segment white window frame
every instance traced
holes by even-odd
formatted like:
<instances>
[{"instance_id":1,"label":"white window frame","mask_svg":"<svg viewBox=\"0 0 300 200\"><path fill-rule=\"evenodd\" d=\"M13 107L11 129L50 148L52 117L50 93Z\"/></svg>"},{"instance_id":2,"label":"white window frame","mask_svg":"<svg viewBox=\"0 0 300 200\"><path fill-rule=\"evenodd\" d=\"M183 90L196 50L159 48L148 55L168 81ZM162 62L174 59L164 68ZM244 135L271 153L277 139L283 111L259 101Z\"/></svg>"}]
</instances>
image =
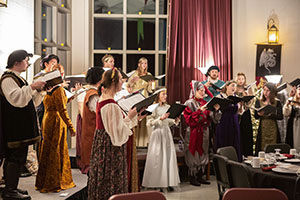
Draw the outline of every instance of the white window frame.
<instances>
[{"instance_id":1,"label":"white window frame","mask_svg":"<svg viewBox=\"0 0 300 200\"><path fill-rule=\"evenodd\" d=\"M122 69L125 73L127 71L126 66L127 68L127 55L132 54L148 54L155 55L155 65L154 69L155 71L155 75L159 75L159 55L163 54L166 55L167 60L167 48L168 30L166 33L166 50L159 50L159 19L167 19L166 30L168 25L168 20L169 6L167 8L167 14L159 14L159 1L155 1L155 14L141 14L143 15L135 14L127 14L127 0L123 0L123 14L103 14L105 13L97 14L94 13L94 0L92 0L91 6L92 10L91 36L91 45L92 51L91 56L92 60L91 62L93 66L95 65L94 56L96 54L122 54ZM123 18L123 50L104 50L94 49L94 18ZM155 50L127 50L127 18L136 18L134 19L143 18L148 18L155 19ZM165 73L167 66L165 62ZM167 1L168 5L170 1Z\"/></svg>"},{"instance_id":2,"label":"white window frame","mask_svg":"<svg viewBox=\"0 0 300 200\"><path fill-rule=\"evenodd\" d=\"M71 64L71 48L72 36L71 32L72 28L71 25L72 23L71 0L66 0L66 5L63 7L60 5L58 0L35 0L35 31L34 29L35 54L42 55L42 45L44 45L51 48L53 54L57 55L59 50L66 51L66 64L65 69L66 74L72 73ZM52 7L52 41L44 41L42 37L42 4ZM57 39L58 33L58 12L65 14L67 18L66 37L66 44L62 45L58 43ZM34 73L38 73L41 69L39 63L37 62L34 67Z\"/></svg>"}]
</instances>

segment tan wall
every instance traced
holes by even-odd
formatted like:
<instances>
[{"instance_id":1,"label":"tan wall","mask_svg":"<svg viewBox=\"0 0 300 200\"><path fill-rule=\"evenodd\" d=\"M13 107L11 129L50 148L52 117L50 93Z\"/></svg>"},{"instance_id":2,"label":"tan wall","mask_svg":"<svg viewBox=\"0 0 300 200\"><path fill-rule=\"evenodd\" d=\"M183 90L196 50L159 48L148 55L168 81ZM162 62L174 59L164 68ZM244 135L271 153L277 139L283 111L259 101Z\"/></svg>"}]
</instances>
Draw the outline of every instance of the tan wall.
<instances>
[{"instance_id":1,"label":"tan wall","mask_svg":"<svg viewBox=\"0 0 300 200\"><path fill-rule=\"evenodd\" d=\"M86 71L90 66L90 58L91 60L89 49L89 42L90 38L89 33L89 1L76 0L72 0L72 74L79 74ZM78 111L77 100L75 99L72 103L71 108L72 106L72 113L71 117L74 126L76 126L76 119ZM71 148L75 147L76 138L74 137L72 140L72 144Z\"/></svg>"},{"instance_id":2,"label":"tan wall","mask_svg":"<svg viewBox=\"0 0 300 200\"><path fill-rule=\"evenodd\" d=\"M273 13L277 14L279 21L279 43L283 43L281 58L281 73L284 77L284 81L290 81L300 76L300 71L298 59L300 56L300 39L299 35L300 31L300 0L232 0L233 39L233 74L235 78L237 72L244 72L250 82L255 80L256 47L255 43L263 42L267 42L267 21L270 15Z\"/></svg>"}]
</instances>

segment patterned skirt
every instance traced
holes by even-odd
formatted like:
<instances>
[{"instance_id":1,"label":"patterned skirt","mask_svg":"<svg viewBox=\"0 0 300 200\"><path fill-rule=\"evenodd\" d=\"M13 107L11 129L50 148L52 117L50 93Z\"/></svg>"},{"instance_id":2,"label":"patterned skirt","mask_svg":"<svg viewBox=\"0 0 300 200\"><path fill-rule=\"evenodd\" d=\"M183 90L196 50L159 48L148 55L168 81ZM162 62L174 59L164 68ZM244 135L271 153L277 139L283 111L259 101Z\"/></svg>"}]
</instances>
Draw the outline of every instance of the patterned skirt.
<instances>
[{"instance_id":1,"label":"patterned skirt","mask_svg":"<svg viewBox=\"0 0 300 200\"><path fill-rule=\"evenodd\" d=\"M100 130L96 130L94 137L91 154L89 175L88 182L88 200L107 200L111 196L115 194L124 193L128 192L127 166L126 153L126 143L120 147L112 145L111 141L109 136L104 129Z\"/></svg>"}]
</instances>

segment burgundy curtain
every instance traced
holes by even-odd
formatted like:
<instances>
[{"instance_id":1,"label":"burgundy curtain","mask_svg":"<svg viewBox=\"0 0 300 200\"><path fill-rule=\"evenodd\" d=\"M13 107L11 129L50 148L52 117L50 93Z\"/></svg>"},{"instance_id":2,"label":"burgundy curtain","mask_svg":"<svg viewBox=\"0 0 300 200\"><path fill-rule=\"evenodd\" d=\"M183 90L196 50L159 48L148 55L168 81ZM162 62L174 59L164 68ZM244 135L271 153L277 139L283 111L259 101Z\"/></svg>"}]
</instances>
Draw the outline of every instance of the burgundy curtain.
<instances>
[{"instance_id":1,"label":"burgundy curtain","mask_svg":"<svg viewBox=\"0 0 300 200\"><path fill-rule=\"evenodd\" d=\"M169 30L168 45L168 53L167 64L168 62L167 75L168 103L173 103L176 101L183 103L188 99L190 90L189 84L191 80L197 80L201 81L207 78L200 72L199 67L208 67L212 65L216 65L220 67L220 80L230 80L232 76L231 51L232 46L231 37L231 0L170 0Z\"/></svg>"}]
</instances>

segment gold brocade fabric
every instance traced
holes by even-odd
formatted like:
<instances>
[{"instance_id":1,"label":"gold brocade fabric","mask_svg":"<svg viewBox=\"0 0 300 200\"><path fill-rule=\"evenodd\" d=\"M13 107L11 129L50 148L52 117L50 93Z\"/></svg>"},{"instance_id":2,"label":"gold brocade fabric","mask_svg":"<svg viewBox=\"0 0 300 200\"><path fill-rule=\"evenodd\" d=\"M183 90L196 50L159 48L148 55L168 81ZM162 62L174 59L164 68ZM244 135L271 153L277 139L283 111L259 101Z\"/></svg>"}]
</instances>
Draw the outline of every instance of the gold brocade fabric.
<instances>
[{"instance_id":1,"label":"gold brocade fabric","mask_svg":"<svg viewBox=\"0 0 300 200\"><path fill-rule=\"evenodd\" d=\"M271 119L262 119L261 122L261 148L264 149L266 145L271 144L276 144L277 140L277 130L276 121Z\"/></svg>"},{"instance_id":2,"label":"gold brocade fabric","mask_svg":"<svg viewBox=\"0 0 300 200\"><path fill-rule=\"evenodd\" d=\"M133 133L133 142L132 159L132 167L131 180L132 178L131 183L131 192L139 192L138 181L138 164L137 157L136 142L136 138L134 130Z\"/></svg>"},{"instance_id":3,"label":"gold brocade fabric","mask_svg":"<svg viewBox=\"0 0 300 200\"><path fill-rule=\"evenodd\" d=\"M271 144L276 144L277 142L277 124L276 120L272 119L271 119L268 117L262 117L260 122L261 126L261 149L264 150L265 146ZM261 107L264 106L263 102L261 101L260 100L260 105ZM276 107L277 104L276 103L272 105Z\"/></svg>"},{"instance_id":4,"label":"gold brocade fabric","mask_svg":"<svg viewBox=\"0 0 300 200\"><path fill-rule=\"evenodd\" d=\"M42 124L43 129L42 132L43 139L40 145L39 164L39 168L38 173L36 179L36 189L42 192L58 192L61 190L68 189L76 186L75 185L72 179L70 160L68 152L67 139L67 127L75 132L75 131L66 109L67 99L64 89L61 87L53 89L52 94L47 94L44 99L45 111Z\"/></svg>"},{"instance_id":5,"label":"gold brocade fabric","mask_svg":"<svg viewBox=\"0 0 300 200\"><path fill-rule=\"evenodd\" d=\"M148 130L146 126L146 118L145 118L140 122L139 122L137 127L134 130L136 134L136 146L141 147L146 147L149 141ZM133 79L138 76L138 72L137 71L129 78L128 83L131 83L132 90L135 92L141 89L144 89L142 93L145 97L148 97L150 91L151 92L152 90L152 85L142 79L138 79L138 80L132 83L130 82L132 82ZM148 72L147 75L151 75L152 74Z\"/></svg>"},{"instance_id":6,"label":"gold brocade fabric","mask_svg":"<svg viewBox=\"0 0 300 200\"><path fill-rule=\"evenodd\" d=\"M146 124L146 118L142 119L144 120L138 122L138 124L134 129L135 134L136 138L136 146L139 147L146 147L149 142L148 130Z\"/></svg>"},{"instance_id":7,"label":"gold brocade fabric","mask_svg":"<svg viewBox=\"0 0 300 200\"><path fill-rule=\"evenodd\" d=\"M131 86L133 90L133 92L135 92L141 89L144 89L142 93L145 97L148 97L148 93L152 91L152 85L142 79L138 79L138 80L132 83ZM131 83L134 78L139 76L137 71L129 78L128 82ZM151 75L152 74L148 72L147 75Z\"/></svg>"}]
</instances>

